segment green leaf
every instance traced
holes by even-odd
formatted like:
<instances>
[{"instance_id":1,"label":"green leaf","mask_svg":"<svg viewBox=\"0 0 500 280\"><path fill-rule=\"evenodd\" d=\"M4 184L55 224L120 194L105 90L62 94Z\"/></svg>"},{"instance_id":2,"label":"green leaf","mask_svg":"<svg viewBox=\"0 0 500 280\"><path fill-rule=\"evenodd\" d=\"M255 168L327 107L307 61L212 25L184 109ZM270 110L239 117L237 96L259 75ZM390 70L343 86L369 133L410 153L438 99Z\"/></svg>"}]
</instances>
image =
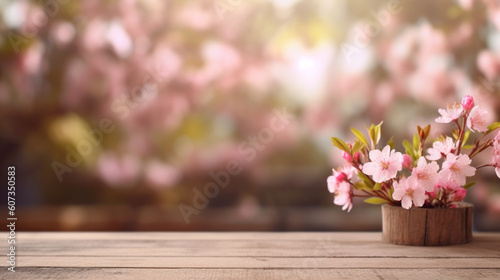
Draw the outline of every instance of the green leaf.
<instances>
[{"instance_id":1,"label":"green leaf","mask_svg":"<svg viewBox=\"0 0 500 280\"><path fill-rule=\"evenodd\" d=\"M371 141L372 147L374 149L379 142L381 137L381 124L382 126L383 122L381 122L377 125L372 124L369 129L367 126L367 130Z\"/></svg>"},{"instance_id":2,"label":"green leaf","mask_svg":"<svg viewBox=\"0 0 500 280\"><path fill-rule=\"evenodd\" d=\"M485 135L488 134L497 129L500 128L500 122L496 122L494 123L489 126L488 125L488 129L485 133Z\"/></svg>"},{"instance_id":3,"label":"green leaf","mask_svg":"<svg viewBox=\"0 0 500 280\"><path fill-rule=\"evenodd\" d=\"M387 188L389 189L387 190L389 198L392 198L392 196L394 192L394 188L393 187L389 187L391 188Z\"/></svg>"},{"instance_id":4,"label":"green leaf","mask_svg":"<svg viewBox=\"0 0 500 280\"><path fill-rule=\"evenodd\" d=\"M383 121L381 121L375 128L375 137L376 135L375 141L376 139L375 144L378 144L380 140L381 136L381 127L383 123Z\"/></svg>"},{"instance_id":5,"label":"green leaf","mask_svg":"<svg viewBox=\"0 0 500 280\"><path fill-rule=\"evenodd\" d=\"M351 130L354 135L363 143L367 146L369 146L369 143L365 136L364 136L362 132L361 132L355 128L351 127Z\"/></svg>"},{"instance_id":6,"label":"green leaf","mask_svg":"<svg viewBox=\"0 0 500 280\"><path fill-rule=\"evenodd\" d=\"M376 183L373 188L374 191L377 191L382 189L382 184L380 183Z\"/></svg>"},{"instance_id":7,"label":"green leaf","mask_svg":"<svg viewBox=\"0 0 500 280\"><path fill-rule=\"evenodd\" d=\"M428 137L430 133L431 127L432 126L428 125L424 128L424 133L426 139Z\"/></svg>"},{"instance_id":8,"label":"green leaf","mask_svg":"<svg viewBox=\"0 0 500 280\"><path fill-rule=\"evenodd\" d=\"M336 137L331 137L332 142L334 145L335 146L341 150L342 150L350 154L350 150L348 146L347 146L345 142L344 142L340 139Z\"/></svg>"},{"instance_id":9,"label":"green leaf","mask_svg":"<svg viewBox=\"0 0 500 280\"><path fill-rule=\"evenodd\" d=\"M371 190L371 188L367 187L365 183L363 182L357 182L355 183L354 184L354 188L357 190Z\"/></svg>"},{"instance_id":10,"label":"green leaf","mask_svg":"<svg viewBox=\"0 0 500 280\"><path fill-rule=\"evenodd\" d=\"M467 150L470 149L474 148L474 145L463 145L462 148Z\"/></svg>"},{"instance_id":11,"label":"green leaf","mask_svg":"<svg viewBox=\"0 0 500 280\"><path fill-rule=\"evenodd\" d=\"M464 140L463 138L462 146L464 146L467 142L470 136L471 132L470 130L467 130L464 135Z\"/></svg>"},{"instance_id":12,"label":"green leaf","mask_svg":"<svg viewBox=\"0 0 500 280\"><path fill-rule=\"evenodd\" d=\"M382 198L378 197L370 197L372 198L368 198L363 201L370 204L380 204L387 203L388 201Z\"/></svg>"},{"instance_id":13,"label":"green leaf","mask_svg":"<svg viewBox=\"0 0 500 280\"><path fill-rule=\"evenodd\" d=\"M358 142L357 140L353 146L352 151L353 157L355 153L360 151L364 146L365 148L365 144L359 141Z\"/></svg>"},{"instance_id":14,"label":"green leaf","mask_svg":"<svg viewBox=\"0 0 500 280\"><path fill-rule=\"evenodd\" d=\"M368 134L371 141L371 148L374 149L375 149L376 144L375 141L375 129L373 123L370 127L370 128L367 127Z\"/></svg>"},{"instance_id":15,"label":"green leaf","mask_svg":"<svg viewBox=\"0 0 500 280\"><path fill-rule=\"evenodd\" d=\"M468 189L469 188L475 184L477 183L475 182L471 182L463 186L464 189Z\"/></svg>"},{"instance_id":16,"label":"green leaf","mask_svg":"<svg viewBox=\"0 0 500 280\"><path fill-rule=\"evenodd\" d=\"M403 143L403 145L405 149L406 154L408 154L415 162L416 158L415 153L413 146L406 140L404 140Z\"/></svg>"},{"instance_id":17,"label":"green leaf","mask_svg":"<svg viewBox=\"0 0 500 280\"><path fill-rule=\"evenodd\" d=\"M392 136L387 143L387 145L391 146L389 147L392 149L390 150L395 149L394 136Z\"/></svg>"},{"instance_id":18,"label":"green leaf","mask_svg":"<svg viewBox=\"0 0 500 280\"><path fill-rule=\"evenodd\" d=\"M413 139L413 146L415 150L419 150L420 149L420 145L421 143L419 135L416 133L415 132Z\"/></svg>"},{"instance_id":19,"label":"green leaf","mask_svg":"<svg viewBox=\"0 0 500 280\"><path fill-rule=\"evenodd\" d=\"M360 171L358 171L358 177L365 183L366 187L370 188L368 189L373 189L373 184L371 180L364 173Z\"/></svg>"}]
</instances>

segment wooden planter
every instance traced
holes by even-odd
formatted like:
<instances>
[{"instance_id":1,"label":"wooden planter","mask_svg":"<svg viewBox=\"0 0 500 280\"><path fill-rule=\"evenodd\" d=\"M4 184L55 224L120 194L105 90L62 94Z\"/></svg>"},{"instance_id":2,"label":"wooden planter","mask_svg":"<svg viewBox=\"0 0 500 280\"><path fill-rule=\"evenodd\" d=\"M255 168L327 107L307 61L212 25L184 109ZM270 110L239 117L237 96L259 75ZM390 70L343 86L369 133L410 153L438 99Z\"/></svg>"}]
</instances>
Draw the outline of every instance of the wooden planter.
<instances>
[{"instance_id":1,"label":"wooden planter","mask_svg":"<svg viewBox=\"0 0 500 280\"><path fill-rule=\"evenodd\" d=\"M473 208L472 204L466 203L459 203L456 208L416 208L405 209L401 207L386 205L382 205L383 233L383 241L388 243L404 245L429 246L437 246L459 244L467 243L472 241L472 220Z\"/></svg>"}]
</instances>

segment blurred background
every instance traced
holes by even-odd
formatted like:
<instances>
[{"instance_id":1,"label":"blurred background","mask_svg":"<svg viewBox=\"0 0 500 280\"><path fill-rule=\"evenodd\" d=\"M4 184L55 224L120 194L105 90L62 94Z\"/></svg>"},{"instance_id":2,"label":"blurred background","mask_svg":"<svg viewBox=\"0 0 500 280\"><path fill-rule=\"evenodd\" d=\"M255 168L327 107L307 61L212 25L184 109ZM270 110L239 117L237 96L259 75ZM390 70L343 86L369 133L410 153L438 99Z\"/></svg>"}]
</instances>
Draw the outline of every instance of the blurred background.
<instances>
[{"instance_id":1,"label":"blurred background","mask_svg":"<svg viewBox=\"0 0 500 280\"><path fill-rule=\"evenodd\" d=\"M364 130L364 126L384 120L381 140L386 141L394 134L398 149L402 139L413 135L417 125L433 124L439 109L472 93L477 103L489 112L490 121L498 120L500 109L500 0L391 1L313 0L122 0L48 1L0 0L0 157L2 172L12 165L16 167L16 212L19 230L381 230L380 206L355 201L353 210L348 214L333 204L333 196L327 190L326 179L343 160L331 143L331 135L353 141L349 126ZM500 181L491 169L482 169L466 200L475 204L474 230L500 230ZM433 125L431 138L450 127ZM7 190L2 190L0 199L7 201Z\"/></svg>"}]
</instances>

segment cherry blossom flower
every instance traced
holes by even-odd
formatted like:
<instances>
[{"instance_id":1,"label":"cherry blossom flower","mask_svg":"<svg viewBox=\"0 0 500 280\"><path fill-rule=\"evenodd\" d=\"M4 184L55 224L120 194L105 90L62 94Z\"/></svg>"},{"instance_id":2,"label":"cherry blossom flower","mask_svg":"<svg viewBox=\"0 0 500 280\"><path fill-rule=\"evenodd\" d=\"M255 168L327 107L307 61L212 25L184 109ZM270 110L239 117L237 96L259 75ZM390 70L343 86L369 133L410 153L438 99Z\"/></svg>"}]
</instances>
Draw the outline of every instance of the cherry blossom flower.
<instances>
[{"instance_id":1,"label":"cherry blossom flower","mask_svg":"<svg viewBox=\"0 0 500 280\"><path fill-rule=\"evenodd\" d=\"M464 110L462 106L456 103L452 106L447 106L447 109L439 109L438 111L441 115L441 117L436 118L435 121L439 123L449 123L456 120L460 117Z\"/></svg>"},{"instance_id":2,"label":"cherry blossom flower","mask_svg":"<svg viewBox=\"0 0 500 280\"><path fill-rule=\"evenodd\" d=\"M340 188L344 185L347 184L349 187L349 183L345 180L347 179L347 175L343 172L342 171L336 172L338 171L333 170L333 175L329 176L327 180L328 189L330 193L334 193Z\"/></svg>"},{"instance_id":3,"label":"cherry blossom flower","mask_svg":"<svg viewBox=\"0 0 500 280\"><path fill-rule=\"evenodd\" d=\"M448 137L445 138L447 139L442 140L433 142L433 147L428 149L427 151L429 155L425 157L429 160L438 160L442 157L445 156L450 153L455 149L455 144L452 138Z\"/></svg>"},{"instance_id":4,"label":"cherry blossom flower","mask_svg":"<svg viewBox=\"0 0 500 280\"><path fill-rule=\"evenodd\" d=\"M348 165L344 165L336 170L332 168L332 175L327 178L328 190L329 188L330 193L334 193L339 187L340 183L345 183L349 184L349 181L353 183L358 181L359 180L356 175L357 170L352 166Z\"/></svg>"},{"instance_id":5,"label":"cherry blossom flower","mask_svg":"<svg viewBox=\"0 0 500 280\"><path fill-rule=\"evenodd\" d=\"M458 185L462 186L466 184L466 177L472 176L475 174L476 168L470 166L472 160L466 155L461 154L457 156L453 154L448 154L445 161L443 162L442 167L441 175L448 180L455 181Z\"/></svg>"},{"instance_id":6,"label":"cherry blossom flower","mask_svg":"<svg viewBox=\"0 0 500 280\"><path fill-rule=\"evenodd\" d=\"M417 183L422 187L428 192L432 192L438 176L439 165L434 161L427 163L424 157L420 157L415 168L414 167L411 175L417 179Z\"/></svg>"},{"instance_id":7,"label":"cherry blossom flower","mask_svg":"<svg viewBox=\"0 0 500 280\"><path fill-rule=\"evenodd\" d=\"M462 187L455 182L456 181L450 180L449 180L447 176L443 176L443 174L441 173L439 173L435 187L435 190L443 189L449 191L454 191L460 188Z\"/></svg>"},{"instance_id":8,"label":"cherry blossom flower","mask_svg":"<svg viewBox=\"0 0 500 280\"><path fill-rule=\"evenodd\" d=\"M474 98L470 95L465 95L462 100L461 104L462 106L466 111L470 111L475 105L474 104Z\"/></svg>"},{"instance_id":9,"label":"cherry blossom flower","mask_svg":"<svg viewBox=\"0 0 500 280\"><path fill-rule=\"evenodd\" d=\"M493 148L492 163L491 163L495 168L496 175L500 178L500 131L499 131L493 140Z\"/></svg>"},{"instance_id":10,"label":"cherry blossom flower","mask_svg":"<svg viewBox=\"0 0 500 280\"><path fill-rule=\"evenodd\" d=\"M354 182L358 180L355 175L356 169L349 165L345 165L337 170L333 169L332 168L333 174L327 178L328 189L330 193L333 193L335 197L334 200L334 204L338 205L343 206L342 211L347 209L348 213L352 208L352 197L351 182Z\"/></svg>"},{"instance_id":11,"label":"cherry blossom flower","mask_svg":"<svg viewBox=\"0 0 500 280\"><path fill-rule=\"evenodd\" d=\"M411 176L407 178L403 176L399 181L394 183L394 192L392 196L395 200L400 201L403 208L408 209L412 207L412 203L417 207L421 207L424 203L427 198L425 191L423 187L417 183L416 177Z\"/></svg>"},{"instance_id":12,"label":"cherry blossom flower","mask_svg":"<svg viewBox=\"0 0 500 280\"><path fill-rule=\"evenodd\" d=\"M342 185L335 193L334 204L336 205L343 206L341 210L347 210L349 213L353 206L352 199L352 195L351 191L350 186Z\"/></svg>"},{"instance_id":13,"label":"cherry blossom flower","mask_svg":"<svg viewBox=\"0 0 500 280\"><path fill-rule=\"evenodd\" d=\"M370 151L369 156L371 161L363 165L363 173L368 175L372 175L375 182L381 183L388 180L396 177L398 171L401 171L402 167L403 160L403 156L401 153L394 150L391 151L389 145L386 145L382 151L378 150L374 150Z\"/></svg>"},{"instance_id":14,"label":"cherry blossom flower","mask_svg":"<svg viewBox=\"0 0 500 280\"><path fill-rule=\"evenodd\" d=\"M499 177L500 179L500 151L496 151L493 155L493 163L491 163L495 166L495 170L497 177Z\"/></svg>"},{"instance_id":15,"label":"cherry blossom flower","mask_svg":"<svg viewBox=\"0 0 500 280\"><path fill-rule=\"evenodd\" d=\"M486 117L487 111L482 109L478 106L475 106L470 112L469 117L467 120L467 125L469 129L473 131L484 132L488 130L486 122Z\"/></svg>"}]
</instances>

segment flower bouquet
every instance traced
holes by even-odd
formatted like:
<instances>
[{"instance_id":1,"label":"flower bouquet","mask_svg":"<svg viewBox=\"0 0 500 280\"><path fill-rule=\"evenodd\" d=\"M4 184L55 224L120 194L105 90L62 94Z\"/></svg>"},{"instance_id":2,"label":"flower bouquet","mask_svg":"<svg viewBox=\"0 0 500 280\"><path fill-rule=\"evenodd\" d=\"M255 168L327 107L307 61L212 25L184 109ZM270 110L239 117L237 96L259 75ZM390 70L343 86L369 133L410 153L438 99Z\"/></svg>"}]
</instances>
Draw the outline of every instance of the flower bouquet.
<instances>
[{"instance_id":1,"label":"flower bouquet","mask_svg":"<svg viewBox=\"0 0 500 280\"><path fill-rule=\"evenodd\" d=\"M457 208L465 198L467 190L475 182L467 182L467 178L475 175L477 169L490 166L495 168L496 173L500 178L500 132L493 138L488 136L500 127L500 121L487 126L486 116L487 112L475 104L472 96L466 95L460 104L455 104L444 109L439 109L440 116L435 121L439 123L454 123L457 127L451 130L450 135L442 135L432 141L432 145L425 150L431 126L422 127L418 126L412 142L403 140L404 153L395 151L392 137L382 149L377 149L381 136L381 124L368 126L368 138L356 128L350 128L356 137L355 143L346 143L337 137L332 137L333 144L342 151L342 156L346 162L342 167L333 170L333 174L327 178L328 189L334 196L334 204L343 206L343 210L351 211L353 204L352 197L366 197L365 202L373 204L386 204L406 209L417 207L428 209L435 208ZM471 159L491 147L493 148L492 158L490 162L474 165Z\"/></svg>"}]
</instances>

